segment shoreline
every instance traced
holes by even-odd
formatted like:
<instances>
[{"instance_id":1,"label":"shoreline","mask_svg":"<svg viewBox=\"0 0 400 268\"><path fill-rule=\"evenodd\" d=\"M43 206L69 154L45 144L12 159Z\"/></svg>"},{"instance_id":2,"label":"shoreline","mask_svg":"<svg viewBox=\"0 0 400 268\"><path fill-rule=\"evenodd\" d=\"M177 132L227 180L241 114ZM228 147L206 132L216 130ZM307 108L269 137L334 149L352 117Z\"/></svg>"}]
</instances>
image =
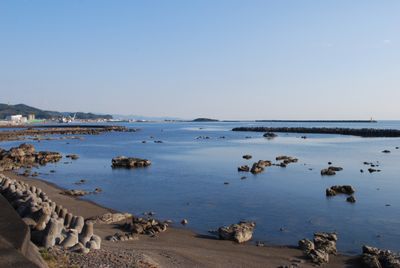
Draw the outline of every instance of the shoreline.
<instances>
[{"instance_id":1,"label":"shoreline","mask_svg":"<svg viewBox=\"0 0 400 268\"><path fill-rule=\"evenodd\" d=\"M301 250L294 246L284 246L268 245L260 247L250 243L239 244L229 241L220 240L213 236L198 234L188 228L169 227L167 231L154 237L140 235L139 241L110 242L104 238L117 232L116 225L96 224L94 229L103 239L103 249L116 253L128 250L139 254L138 258L145 261L146 265L137 267L185 267L189 266L206 267L274 267L297 264L303 267L313 267L312 263L307 261ZM87 218L102 215L108 212L120 212L100 205L92 201L59 194L63 189L55 184L36 177L24 177L13 171L1 172L10 178L22 181L41 188L52 200L66 208L73 213ZM340 254L333 257L325 267L361 267L358 263L359 257Z\"/></svg>"}]
</instances>

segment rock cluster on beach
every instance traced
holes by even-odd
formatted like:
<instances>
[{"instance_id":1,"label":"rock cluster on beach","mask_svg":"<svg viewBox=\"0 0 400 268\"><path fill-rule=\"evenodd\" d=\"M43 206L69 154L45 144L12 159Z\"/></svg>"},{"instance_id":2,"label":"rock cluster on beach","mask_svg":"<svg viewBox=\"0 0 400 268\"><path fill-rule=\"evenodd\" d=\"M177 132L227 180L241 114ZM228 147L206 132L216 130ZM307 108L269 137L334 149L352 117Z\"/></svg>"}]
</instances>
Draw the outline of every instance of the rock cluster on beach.
<instances>
[{"instance_id":1,"label":"rock cluster on beach","mask_svg":"<svg viewBox=\"0 0 400 268\"><path fill-rule=\"evenodd\" d=\"M165 232L167 229L168 225L169 224L165 222L161 222L155 219L151 218L132 217L131 221L123 225L123 229L134 234L139 234L154 235L158 233Z\"/></svg>"},{"instance_id":2,"label":"rock cluster on beach","mask_svg":"<svg viewBox=\"0 0 400 268\"><path fill-rule=\"evenodd\" d=\"M34 243L45 248L50 248L57 245L75 252L86 253L93 249L100 249L101 245L101 238L93 233L93 222L89 221L85 221L83 217L73 215L66 209L52 201L41 189L34 186L30 186L26 183L17 181L0 174L0 192L10 203L23 220L31 229L31 238Z\"/></svg>"},{"instance_id":3,"label":"rock cluster on beach","mask_svg":"<svg viewBox=\"0 0 400 268\"><path fill-rule=\"evenodd\" d=\"M362 258L361 256L363 267L368 268L399 268L400 266L400 256L395 254L389 250L380 250L380 249L368 246L363 246L362 251L363 251Z\"/></svg>"},{"instance_id":4,"label":"rock cluster on beach","mask_svg":"<svg viewBox=\"0 0 400 268\"><path fill-rule=\"evenodd\" d=\"M255 223L253 222L249 222L241 221L241 222L227 226L223 226L218 229L218 235L220 239L225 240L230 240L234 241L238 243L242 243L250 240L252 237L255 227Z\"/></svg>"},{"instance_id":5,"label":"rock cluster on beach","mask_svg":"<svg viewBox=\"0 0 400 268\"><path fill-rule=\"evenodd\" d=\"M333 233L320 232L314 234L314 238L313 241L305 238L305 239L300 240L298 244L300 248L309 259L314 263L318 265L324 264L329 262L329 255L331 254L336 255L337 253L336 243L338 238L337 239L337 234Z\"/></svg>"},{"instance_id":6,"label":"rock cluster on beach","mask_svg":"<svg viewBox=\"0 0 400 268\"><path fill-rule=\"evenodd\" d=\"M146 167L150 165L151 165L151 161L146 159L137 158L131 157L119 156L112 159L112 167L115 168L119 167L126 168Z\"/></svg>"},{"instance_id":7,"label":"rock cluster on beach","mask_svg":"<svg viewBox=\"0 0 400 268\"><path fill-rule=\"evenodd\" d=\"M54 163L59 161L62 157L61 153L56 152L42 151L36 152L34 146L29 144L24 143L16 147L6 150L0 149L0 171L5 171L18 169L23 167L30 168L39 165L44 165L48 163Z\"/></svg>"},{"instance_id":8,"label":"rock cluster on beach","mask_svg":"<svg viewBox=\"0 0 400 268\"><path fill-rule=\"evenodd\" d=\"M89 218L89 220L95 223L102 224L112 224L126 220L130 219L134 216L132 214L128 213L107 213L100 216L96 216L91 218Z\"/></svg>"},{"instance_id":9,"label":"rock cluster on beach","mask_svg":"<svg viewBox=\"0 0 400 268\"><path fill-rule=\"evenodd\" d=\"M99 219L101 224L103 222L109 223L114 222L119 222L126 221L120 225L120 229L124 231L124 233L118 232L105 238L108 240L114 242L120 241L135 240L139 239L138 235L141 234L147 235L154 236L159 233L167 231L168 223L166 222L162 222L152 218L145 218L135 217L130 214L124 214L120 213L114 214L109 213L102 216L103 217L105 216L105 219Z\"/></svg>"}]
</instances>

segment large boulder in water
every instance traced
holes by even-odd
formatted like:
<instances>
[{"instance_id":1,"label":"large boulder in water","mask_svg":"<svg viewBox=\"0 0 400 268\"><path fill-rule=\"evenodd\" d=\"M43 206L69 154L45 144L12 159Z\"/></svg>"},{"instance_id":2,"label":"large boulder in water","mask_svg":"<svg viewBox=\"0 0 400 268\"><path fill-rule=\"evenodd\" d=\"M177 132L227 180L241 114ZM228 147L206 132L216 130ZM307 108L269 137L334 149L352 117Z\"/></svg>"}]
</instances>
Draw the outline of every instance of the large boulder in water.
<instances>
[{"instance_id":1,"label":"large boulder in water","mask_svg":"<svg viewBox=\"0 0 400 268\"><path fill-rule=\"evenodd\" d=\"M229 226L224 226L219 228L218 231L219 238L223 240L230 240L234 241L238 243L242 243L250 240L252 237L255 226L255 222L240 222L237 224L233 224Z\"/></svg>"},{"instance_id":2,"label":"large boulder in water","mask_svg":"<svg viewBox=\"0 0 400 268\"><path fill-rule=\"evenodd\" d=\"M146 159L137 158L131 157L120 156L112 159L112 167L114 168L119 167L128 168L145 167L151 165L151 161Z\"/></svg>"}]
</instances>

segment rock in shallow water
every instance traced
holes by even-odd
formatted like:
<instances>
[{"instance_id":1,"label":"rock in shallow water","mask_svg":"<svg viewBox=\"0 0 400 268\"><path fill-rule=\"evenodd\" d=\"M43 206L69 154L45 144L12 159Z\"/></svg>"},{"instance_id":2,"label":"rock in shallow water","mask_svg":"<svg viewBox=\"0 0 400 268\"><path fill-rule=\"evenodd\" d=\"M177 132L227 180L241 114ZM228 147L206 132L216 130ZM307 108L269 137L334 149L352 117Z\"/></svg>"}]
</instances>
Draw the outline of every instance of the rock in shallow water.
<instances>
[{"instance_id":1,"label":"rock in shallow water","mask_svg":"<svg viewBox=\"0 0 400 268\"><path fill-rule=\"evenodd\" d=\"M115 168L120 167L127 168L146 167L150 165L151 165L151 161L150 161L146 159L136 158L130 157L120 156L112 159L112 167Z\"/></svg>"}]
</instances>

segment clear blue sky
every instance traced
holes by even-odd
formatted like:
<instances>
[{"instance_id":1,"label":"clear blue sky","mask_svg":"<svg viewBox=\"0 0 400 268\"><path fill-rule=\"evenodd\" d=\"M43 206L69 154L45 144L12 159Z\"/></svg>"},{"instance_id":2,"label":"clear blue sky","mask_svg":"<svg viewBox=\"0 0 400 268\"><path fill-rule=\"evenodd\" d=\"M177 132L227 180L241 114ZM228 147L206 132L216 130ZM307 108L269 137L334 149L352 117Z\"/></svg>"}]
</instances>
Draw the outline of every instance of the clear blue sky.
<instances>
[{"instance_id":1,"label":"clear blue sky","mask_svg":"<svg viewBox=\"0 0 400 268\"><path fill-rule=\"evenodd\" d=\"M56 0L40 1L0 0L0 102L25 103L45 109L67 111L88 111L119 114L139 114L149 116L171 116L190 118L203 116L224 119L367 119L372 116L377 119L400 119L400 1L298 0L252 1L220 0L200 1L196 0L166 1Z\"/></svg>"}]
</instances>

